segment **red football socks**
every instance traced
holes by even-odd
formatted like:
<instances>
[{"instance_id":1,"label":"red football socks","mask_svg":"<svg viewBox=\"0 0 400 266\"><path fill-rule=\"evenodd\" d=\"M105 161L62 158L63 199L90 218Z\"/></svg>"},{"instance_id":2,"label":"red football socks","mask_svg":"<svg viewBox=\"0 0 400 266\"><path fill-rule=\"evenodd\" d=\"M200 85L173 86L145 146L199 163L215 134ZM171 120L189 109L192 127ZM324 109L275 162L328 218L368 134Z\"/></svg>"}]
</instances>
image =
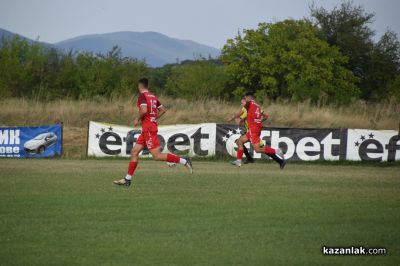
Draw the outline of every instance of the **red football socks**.
<instances>
[{"instance_id":1,"label":"red football socks","mask_svg":"<svg viewBox=\"0 0 400 266\"><path fill-rule=\"evenodd\" d=\"M170 153L168 153L167 156L167 162L174 163L179 163L180 161L180 157Z\"/></svg>"},{"instance_id":2,"label":"red football socks","mask_svg":"<svg viewBox=\"0 0 400 266\"><path fill-rule=\"evenodd\" d=\"M265 154L268 154L266 155L272 156L276 154L276 150L270 147L266 146L265 149Z\"/></svg>"},{"instance_id":3,"label":"red football socks","mask_svg":"<svg viewBox=\"0 0 400 266\"><path fill-rule=\"evenodd\" d=\"M244 151L242 150L244 149L238 149L237 152L237 160L242 160Z\"/></svg>"},{"instance_id":4,"label":"red football socks","mask_svg":"<svg viewBox=\"0 0 400 266\"><path fill-rule=\"evenodd\" d=\"M130 162L128 166L128 175L132 176L137 166L138 162Z\"/></svg>"}]
</instances>

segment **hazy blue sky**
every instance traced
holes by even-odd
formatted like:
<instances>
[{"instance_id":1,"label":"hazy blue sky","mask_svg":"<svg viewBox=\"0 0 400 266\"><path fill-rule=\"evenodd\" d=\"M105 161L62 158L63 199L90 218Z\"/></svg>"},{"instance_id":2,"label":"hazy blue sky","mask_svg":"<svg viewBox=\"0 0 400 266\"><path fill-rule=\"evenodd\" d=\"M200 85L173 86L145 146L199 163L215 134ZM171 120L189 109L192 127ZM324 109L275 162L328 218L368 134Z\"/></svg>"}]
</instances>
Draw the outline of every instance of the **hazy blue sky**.
<instances>
[{"instance_id":1,"label":"hazy blue sky","mask_svg":"<svg viewBox=\"0 0 400 266\"><path fill-rule=\"evenodd\" d=\"M189 39L218 48L222 47L227 39L233 37L239 29L256 27L259 22L267 22L281 20L287 18L301 18L308 16L309 6L313 0L203 0L199 1L183 0L148 0L142 1L130 0L64 0L0 0L0 28L21 34L34 39L40 36L40 40L52 43L85 34L102 33L117 31L156 31L174 37L182 39ZM368 12L374 12L376 16L373 27L380 36L388 27L400 35L400 0L354 0L358 4L362 4ZM329 8L341 2L339 0L321 0L314 3Z\"/></svg>"}]
</instances>

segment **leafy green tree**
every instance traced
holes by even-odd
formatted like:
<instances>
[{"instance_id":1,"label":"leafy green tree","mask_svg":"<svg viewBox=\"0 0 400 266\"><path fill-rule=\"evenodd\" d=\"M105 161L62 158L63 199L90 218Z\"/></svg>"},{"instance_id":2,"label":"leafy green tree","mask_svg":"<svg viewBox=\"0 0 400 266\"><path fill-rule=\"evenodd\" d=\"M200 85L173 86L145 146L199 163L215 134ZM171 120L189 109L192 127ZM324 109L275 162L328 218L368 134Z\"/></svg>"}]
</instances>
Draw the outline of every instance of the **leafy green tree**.
<instances>
[{"instance_id":1,"label":"leafy green tree","mask_svg":"<svg viewBox=\"0 0 400 266\"><path fill-rule=\"evenodd\" d=\"M399 72L399 43L395 34L390 31L386 32L378 43L374 43L373 39L375 32L369 27L374 19L374 14L366 12L362 6L358 5L354 5L352 1L346 1L330 10L313 5L311 8L311 15L321 34L321 38L327 41L330 45L338 47L342 53L349 58L346 67L352 71L357 76L359 80L358 84L361 89L361 95L363 99L370 100L380 100L385 99L388 95L388 87L396 77Z\"/></svg>"},{"instance_id":2,"label":"leafy green tree","mask_svg":"<svg viewBox=\"0 0 400 266\"><path fill-rule=\"evenodd\" d=\"M61 56L57 51L49 58L54 57L54 60L50 60L50 62L55 61L48 66L53 68L54 72L51 74L55 76L49 78L49 84L52 84L53 94L53 98L61 98L66 97L75 99L79 97L80 93L78 89L79 73L76 62L75 58L76 54L71 51Z\"/></svg>"},{"instance_id":3,"label":"leafy green tree","mask_svg":"<svg viewBox=\"0 0 400 266\"><path fill-rule=\"evenodd\" d=\"M0 52L0 87L3 94L13 97L31 97L39 93L47 86L43 83L45 74L44 69L45 55L44 48L39 44L35 43L31 44L27 41L19 37L11 39L3 39L2 42Z\"/></svg>"},{"instance_id":4,"label":"leafy green tree","mask_svg":"<svg viewBox=\"0 0 400 266\"><path fill-rule=\"evenodd\" d=\"M166 93L178 97L191 99L196 98L202 98L219 97L221 96L227 81L227 76L224 67L205 60L195 61L189 64L176 65L171 68L171 72L167 80L166 87Z\"/></svg>"},{"instance_id":5,"label":"leafy green tree","mask_svg":"<svg viewBox=\"0 0 400 266\"><path fill-rule=\"evenodd\" d=\"M135 88L138 79L148 74L148 67L144 62L128 58L122 58L120 49L116 45L112 50L105 55L99 54L95 56L89 53L78 54L76 61L77 67L79 73L78 78L78 85L79 97L84 98L89 98L97 96L107 97L112 96L120 96L131 95Z\"/></svg>"},{"instance_id":6,"label":"leafy green tree","mask_svg":"<svg viewBox=\"0 0 400 266\"><path fill-rule=\"evenodd\" d=\"M366 99L377 101L383 100L389 98L393 90L393 85L396 79L400 74L400 44L395 33L391 31L387 31L375 45L370 55L369 63L365 67L368 74L365 78L363 87L364 91L364 95ZM398 90L400 90L399 86Z\"/></svg>"},{"instance_id":7,"label":"leafy green tree","mask_svg":"<svg viewBox=\"0 0 400 266\"><path fill-rule=\"evenodd\" d=\"M341 54L336 47L332 47L325 41L320 39L318 29L308 20L286 20L278 23L260 23L256 30L244 30L243 36L240 34L233 39L228 40L227 44L224 46L221 59L226 66L230 79L230 86L234 89L232 94L241 95L246 89L256 92L257 96L275 99L279 97L300 100L310 99L314 102L320 100L332 102L346 102L358 95L358 89L355 85L356 79L352 73L343 66L347 63L347 58Z\"/></svg>"},{"instance_id":8,"label":"leafy green tree","mask_svg":"<svg viewBox=\"0 0 400 266\"><path fill-rule=\"evenodd\" d=\"M389 99L392 99L399 103L400 103L400 74L399 74L389 83L388 88Z\"/></svg>"},{"instance_id":9,"label":"leafy green tree","mask_svg":"<svg viewBox=\"0 0 400 266\"><path fill-rule=\"evenodd\" d=\"M311 6L311 15L319 29L322 39L326 40L330 45L339 47L340 51L349 58L347 64L352 71L359 77L361 78L366 74L363 67L368 59L369 54L373 47L372 39L374 32L370 29L369 24L373 23L374 14L365 12L364 8L361 6L354 6L350 0L346 2L342 2L340 6L336 6L331 10L327 10L322 7Z\"/></svg>"},{"instance_id":10,"label":"leafy green tree","mask_svg":"<svg viewBox=\"0 0 400 266\"><path fill-rule=\"evenodd\" d=\"M68 97L75 98L109 97L131 95L138 79L148 74L149 69L144 62L129 58L122 58L120 49L114 46L106 55L86 53L75 53L71 51L67 53L63 53L55 49L44 47L38 43L31 43L18 37L10 39L3 39L0 45L0 92L3 97L21 97L34 98L42 100L48 100Z\"/></svg>"}]
</instances>

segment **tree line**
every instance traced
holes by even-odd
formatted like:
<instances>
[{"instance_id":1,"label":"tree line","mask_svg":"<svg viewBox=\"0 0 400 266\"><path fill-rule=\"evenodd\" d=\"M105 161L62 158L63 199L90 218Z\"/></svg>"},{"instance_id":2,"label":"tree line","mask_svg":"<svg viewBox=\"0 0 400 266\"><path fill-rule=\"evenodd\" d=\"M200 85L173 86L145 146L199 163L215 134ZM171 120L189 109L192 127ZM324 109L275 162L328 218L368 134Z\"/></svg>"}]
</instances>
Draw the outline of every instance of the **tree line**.
<instances>
[{"instance_id":1,"label":"tree line","mask_svg":"<svg viewBox=\"0 0 400 266\"><path fill-rule=\"evenodd\" d=\"M138 79L145 76L150 78L152 89L158 93L186 99L216 97L226 99L236 99L246 91L253 91L258 98L275 100L282 99L297 101L309 100L314 103L334 103L345 104L354 100L377 101L395 100L400 103L400 43L395 33L389 30L378 40L370 26L374 18L374 14L366 12L362 6L356 6L351 2L345 2L330 10L314 6L310 6L310 17L298 20L289 19L274 23L260 23L257 28L244 30L225 44L219 59L204 58L192 61L188 60L177 64L169 64L159 68L151 68L143 61L131 58L122 57L120 48L115 46L107 54L78 53L71 51L65 53L53 48L45 47L36 42L32 43L18 37L10 39L2 39L0 46L0 93L2 97L23 97L44 100L67 98L75 99L101 97L124 97L133 93Z\"/></svg>"}]
</instances>

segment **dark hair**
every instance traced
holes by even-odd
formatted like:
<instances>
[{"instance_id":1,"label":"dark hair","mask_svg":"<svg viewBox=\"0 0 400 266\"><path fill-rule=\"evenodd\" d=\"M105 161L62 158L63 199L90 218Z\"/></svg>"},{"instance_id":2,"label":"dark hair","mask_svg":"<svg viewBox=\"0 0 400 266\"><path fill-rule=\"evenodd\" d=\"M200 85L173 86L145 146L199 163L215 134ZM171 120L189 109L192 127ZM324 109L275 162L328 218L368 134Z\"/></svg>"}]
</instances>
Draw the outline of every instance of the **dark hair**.
<instances>
[{"instance_id":1,"label":"dark hair","mask_svg":"<svg viewBox=\"0 0 400 266\"><path fill-rule=\"evenodd\" d=\"M142 78L137 82L142 85L146 88L148 88L149 80L146 78Z\"/></svg>"},{"instance_id":2,"label":"dark hair","mask_svg":"<svg viewBox=\"0 0 400 266\"><path fill-rule=\"evenodd\" d=\"M245 93L243 97L249 96L254 97L254 94L251 92L249 91Z\"/></svg>"}]
</instances>

